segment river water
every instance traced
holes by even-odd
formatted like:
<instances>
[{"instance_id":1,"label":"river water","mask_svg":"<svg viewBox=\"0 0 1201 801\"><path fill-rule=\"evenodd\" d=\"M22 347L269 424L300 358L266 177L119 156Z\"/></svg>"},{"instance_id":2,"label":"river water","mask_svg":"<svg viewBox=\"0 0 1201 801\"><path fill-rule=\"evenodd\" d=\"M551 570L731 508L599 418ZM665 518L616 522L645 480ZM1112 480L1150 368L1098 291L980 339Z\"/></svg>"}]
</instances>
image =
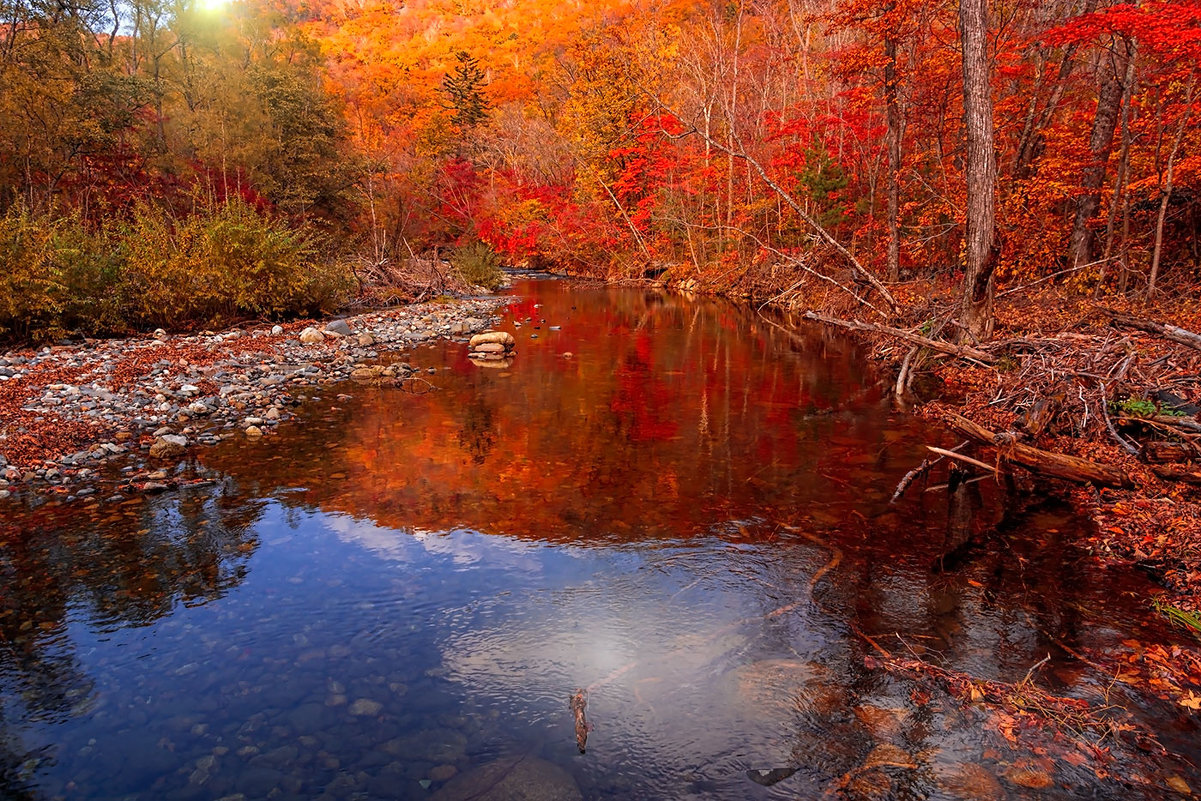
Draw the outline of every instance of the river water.
<instances>
[{"instance_id":1,"label":"river water","mask_svg":"<svg viewBox=\"0 0 1201 801\"><path fill-rule=\"evenodd\" d=\"M894 486L943 436L894 408L887 385L849 340L817 328L782 330L744 308L659 293L540 280L519 282L498 326L515 334L519 353L507 368L476 366L460 342L419 348L402 359L435 371L406 389L357 385L324 388L274 438L230 441L196 455L187 469L220 479L215 485L126 500L6 505L0 514L0 797L29 799L492 799L1017 798L1160 798L1183 783L1200 789L1198 725L1152 694L1118 682L1098 665L1125 640L1171 645L1179 637L1148 610L1149 581L1133 570L1104 569L1067 543L1081 524L1056 502L1035 498L1006 502L991 479L947 492L939 472L891 506ZM1032 680L1048 692L1126 708L1116 719L1140 729L1102 742L1108 762L1064 734L1008 729L997 708L952 697L953 674L1015 683L1046 656ZM889 670L881 650L948 671L942 677ZM586 750L580 753L570 699L580 689L586 702Z\"/></svg>"}]
</instances>

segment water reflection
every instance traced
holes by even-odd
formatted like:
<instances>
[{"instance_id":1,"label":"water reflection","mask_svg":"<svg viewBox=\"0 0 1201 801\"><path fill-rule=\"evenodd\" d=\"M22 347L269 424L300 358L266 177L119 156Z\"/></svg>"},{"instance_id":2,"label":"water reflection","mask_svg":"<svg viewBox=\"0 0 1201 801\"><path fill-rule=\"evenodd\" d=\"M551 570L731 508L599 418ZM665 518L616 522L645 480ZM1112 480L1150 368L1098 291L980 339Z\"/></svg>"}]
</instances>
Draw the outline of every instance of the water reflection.
<instances>
[{"instance_id":1,"label":"water reflection","mask_svg":"<svg viewBox=\"0 0 1201 801\"><path fill-rule=\"evenodd\" d=\"M1197 780L1196 769L1115 743L1114 779L1099 780L1088 765L1057 758L1035 731L1011 743L985 708L961 706L937 683L880 669L874 644L978 677L1014 681L1050 652L1039 682L1056 693L1123 703L1174 752L1197 759L1196 726L1077 659L1132 636L1162 642L1172 638L1137 600L1148 588L1136 573L1100 570L1060 542L1073 518L1039 498L1002 504L991 481L913 492L895 507L887 499L933 435L889 408L888 394L845 340L813 329L796 338L731 307L633 291L524 284L503 325L520 341L513 365L484 369L471 364L461 343L418 349L404 359L436 370L437 391L420 396L366 385L333 388L294 425L266 441L233 441L201 456L225 483L132 501L8 510L1 530L0 796L79 799L333 799L542 797L635 798L970 798L1069 797L1080 786L1096 797L1160 797L1167 775ZM586 755L578 754L568 698L585 689L590 730Z\"/></svg>"}]
</instances>

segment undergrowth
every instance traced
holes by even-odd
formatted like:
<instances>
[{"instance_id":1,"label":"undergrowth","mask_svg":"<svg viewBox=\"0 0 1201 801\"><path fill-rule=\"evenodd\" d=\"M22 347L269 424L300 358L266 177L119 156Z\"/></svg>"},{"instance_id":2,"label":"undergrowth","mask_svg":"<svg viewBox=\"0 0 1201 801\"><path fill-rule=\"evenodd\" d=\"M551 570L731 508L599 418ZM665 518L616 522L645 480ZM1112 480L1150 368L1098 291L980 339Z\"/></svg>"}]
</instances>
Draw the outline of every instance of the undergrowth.
<instances>
[{"instance_id":1,"label":"undergrowth","mask_svg":"<svg viewBox=\"0 0 1201 801\"><path fill-rule=\"evenodd\" d=\"M351 288L350 273L343 264L326 256L326 245L312 228L294 226L237 199L224 203L198 203L193 213L177 217L151 204L138 205L126 219L112 219L98 227L85 225L78 216L36 215L17 204L0 217L0 341L48 341L70 334L105 335L157 327L176 329L218 324L246 317L278 318L322 313L342 304Z\"/></svg>"}]
</instances>

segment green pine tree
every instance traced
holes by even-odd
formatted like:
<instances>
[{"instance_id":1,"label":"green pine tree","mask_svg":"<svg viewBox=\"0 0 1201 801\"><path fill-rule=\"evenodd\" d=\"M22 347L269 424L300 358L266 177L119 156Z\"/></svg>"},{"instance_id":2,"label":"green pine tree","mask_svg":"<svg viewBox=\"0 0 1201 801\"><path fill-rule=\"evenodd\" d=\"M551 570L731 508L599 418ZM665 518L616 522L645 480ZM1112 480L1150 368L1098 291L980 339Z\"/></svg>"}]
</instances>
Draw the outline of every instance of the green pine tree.
<instances>
[{"instance_id":1,"label":"green pine tree","mask_svg":"<svg viewBox=\"0 0 1201 801\"><path fill-rule=\"evenodd\" d=\"M450 98L449 108L454 112L451 118L453 124L464 130L472 129L487 119L491 110L491 106L483 90L485 85L485 74L480 68L477 60L464 51L459 51L456 55L457 65L452 73L446 74L441 85Z\"/></svg>"}]
</instances>

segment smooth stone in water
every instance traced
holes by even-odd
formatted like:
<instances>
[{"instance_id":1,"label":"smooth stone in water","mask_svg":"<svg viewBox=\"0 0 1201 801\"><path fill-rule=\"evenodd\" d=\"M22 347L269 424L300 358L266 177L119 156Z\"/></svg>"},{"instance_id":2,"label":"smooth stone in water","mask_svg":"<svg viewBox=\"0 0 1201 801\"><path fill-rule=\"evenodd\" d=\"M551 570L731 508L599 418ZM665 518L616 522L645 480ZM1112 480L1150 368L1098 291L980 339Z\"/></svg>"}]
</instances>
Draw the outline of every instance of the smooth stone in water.
<instances>
[{"instance_id":1,"label":"smooth stone in water","mask_svg":"<svg viewBox=\"0 0 1201 801\"><path fill-rule=\"evenodd\" d=\"M153 458L168 458L177 456L181 454L186 450L187 444L187 440L184 436L169 434L165 434L158 437L154 444L150 447L149 455Z\"/></svg>"},{"instance_id":2,"label":"smooth stone in water","mask_svg":"<svg viewBox=\"0 0 1201 801\"><path fill-rule=\"evenodd\" d=\"M573 777L565 770L547 761L529 755L521 757L502 759L452 779L432 797L433 801L538 801L582 801L582 795Z\"/></svg>"},{"instance_id":3,"label":"smooth stone in water","mask_svg":"<svg viewBox=\"0 0 1201 801\"><path fill-rule=\"evenodd\" d=\"M374 716L380 713L382 709L382 704L373 700L365 698L359 698L350 705L349 714L356 716Z\"/></svg>"}]
</instances>

